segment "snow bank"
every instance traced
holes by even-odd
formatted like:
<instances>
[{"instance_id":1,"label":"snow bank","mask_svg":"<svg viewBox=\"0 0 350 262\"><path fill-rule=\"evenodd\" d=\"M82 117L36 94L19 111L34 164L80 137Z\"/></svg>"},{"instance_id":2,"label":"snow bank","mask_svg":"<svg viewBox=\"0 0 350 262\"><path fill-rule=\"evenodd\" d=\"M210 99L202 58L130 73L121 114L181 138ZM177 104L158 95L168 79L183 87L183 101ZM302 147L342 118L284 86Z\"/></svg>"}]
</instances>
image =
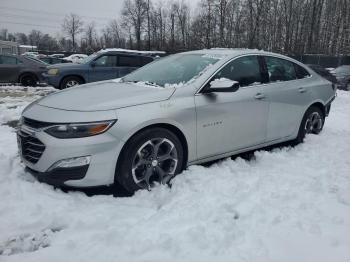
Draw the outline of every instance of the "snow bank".
<instances>
[{"instance_id":1,"label":"snow bank","mask_svg":"<svg viewBox=\"0 0 350 262\"><path fill-rule=\"evenodd\" d=\"M131 198L114 198L110 196L100 196L88 197L81 193L64 193L45 184L41 184L25 173L17 155L16 141L14 129L4 124L6 120L18 118L21 108L37 97L31 89L26 97L10 96L0 98L0 230L0 258L1 262L14 261L38 262L43 261L174 261L220 261L293 262L297 261L318 262L346 262L350 261L350 100L350 93L340 91L322 133L318 136L308 135L305 143L294 148L288 147L256 152L253 160L247 161L241 159L220 161L208 167L194 165L174 179L172 188L159 187L151 192L141 191Z\"/></svg>"}]
</instances>

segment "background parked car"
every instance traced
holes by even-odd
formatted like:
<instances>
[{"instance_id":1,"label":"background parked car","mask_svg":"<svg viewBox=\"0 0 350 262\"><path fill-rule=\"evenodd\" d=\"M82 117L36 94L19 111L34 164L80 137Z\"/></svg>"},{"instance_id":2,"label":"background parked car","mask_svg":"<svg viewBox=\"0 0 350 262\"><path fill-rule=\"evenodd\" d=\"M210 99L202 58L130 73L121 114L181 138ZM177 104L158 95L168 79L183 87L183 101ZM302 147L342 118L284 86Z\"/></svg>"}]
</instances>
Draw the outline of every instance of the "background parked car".
<instances>
[{"instance_id":1,"label":"background parked car","mask_svg":"<svg viewBox=\"0 0 350 262\"><path fill-rule=\"evenodd\" d=\"M102 50L88 57L80 64L71 63L69 64L57 64L48 67L48 71L44 75L48 83L56 88L62 89L85 83L100 81L122 77L136 69L154 60L154 58L147 53L128 52L110 49L111 50Z\"/></svg>"},{"instance_id":2,"label":"background parked car","mask_svg":"<svg viewBox=\"0 0 350 262\"><path fill-rule=\"evenodd\" d=\"M307 65L318 74L325 78L326 79L334 84L338 84L337 78L329 71L321 66L312 64Z\"/></svg>"},{"instance_id":3,"label":"background parked car","mask_svg":"<svg viewBox=\"0 0 350 262\"><path fill-rule=\"evenodd\" d=\"M46 63L51 65L53 64L68 63L72 63L71 61L60 58L48 56L46 57L40 58L40 60Z\"/></svg>"},{"instance_id":4,"label":"background parked car","mask_svg":"<svg viewBox=\"0 0 350 262\"><path fill-rule=\"evenodd\" d=\"M339 84L338 87L338 89L347 90L345 91L350 91L350 65L343 65L338 67L334 70L335 76Z\"/></svg>"},{"instance_id":5,"label":"background parked car","mask_svg":"<svg viewBox=\"0 0 350 262\"><path fill-rule=\"evenodd\" d=\"M83 62L83 60L87 57L88 57L87 55L83 54L74 54L72 55L71 55L67 57L63 58L64 60L75 63L79 63Z\"/></svg>"},{"instance_id":6,"label":"background parked car","mask_svg":"<svg viewBox=\"0 0 350 262\"><path fill-rule=\"evenodd\" d=\"M36 86L38 82L43 82L44 78L43 79L42 73L46 72L46 66L48 65L35 58L25 56L11 55L0 55L0 83L20 83L25 86Z\"/></svg>"}]
</instances>

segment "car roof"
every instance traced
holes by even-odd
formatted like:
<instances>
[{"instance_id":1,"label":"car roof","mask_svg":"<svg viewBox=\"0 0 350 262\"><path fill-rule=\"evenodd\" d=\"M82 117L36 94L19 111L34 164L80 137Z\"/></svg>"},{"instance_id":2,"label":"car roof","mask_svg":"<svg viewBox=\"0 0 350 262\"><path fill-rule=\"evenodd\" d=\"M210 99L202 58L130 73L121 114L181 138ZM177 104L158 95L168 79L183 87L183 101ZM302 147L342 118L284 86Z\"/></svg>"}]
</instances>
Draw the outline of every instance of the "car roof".
<instances>
[{"instance_id":1,"label":"car roof","mask_svg":"<svg viewBox=\"0 0 350 262\"><path fill-rule=\"evenodd\" d=\"M256 49L236 48L213 48L209 49L205 49L192 51L185 52L183 53L196 54L202 54L215 55L222 56L233 57L241 55L253 54L266 55L274 56L283 58L294 61L299 63L301 63L292 58L276 53L269 52L262 50Z\"/></svg>"}]
</instances>

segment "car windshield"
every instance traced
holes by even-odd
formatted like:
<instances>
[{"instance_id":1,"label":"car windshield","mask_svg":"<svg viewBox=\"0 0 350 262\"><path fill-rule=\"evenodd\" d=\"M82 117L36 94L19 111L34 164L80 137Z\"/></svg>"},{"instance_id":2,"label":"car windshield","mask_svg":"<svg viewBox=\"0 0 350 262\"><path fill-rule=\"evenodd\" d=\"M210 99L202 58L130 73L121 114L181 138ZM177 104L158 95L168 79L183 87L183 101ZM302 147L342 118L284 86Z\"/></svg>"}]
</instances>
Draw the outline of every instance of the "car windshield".
<instances>
[{"instance_id":1,"label":"car windshield","mask_svg":"<svg viewBox=\"0 0 350 262\"><path fill-rule=\"evenodd\" d=\"M82 64L86 64L93 60L95 57L96 59L97 54L95 53L93 54L91 54L91 55L84 58L83 59L80 63Z\"/></svg>"},{"instance_id":2,"label":"car windshield","mask_svg":"<svg viewBox=\"0 0 350 262\"><path fill-rule=\"evenodd\" d=\"M49 64L44 61L36 58L35 57L25 56L26 59L39 63L46 65L47 65Z\"/></svg>"},{"instance_id":3,"label":"car windshield","mask_svg":"<svg viewBox=\"0 0 350 262\"><path fill-rule=\"evenodd\" d=\"M172 86L177 85L177 86L186 84L192 79L194 79L200 75L205 69L219 61L223 57L203 54L179 54L163 58L160 59L141 68L126 76L122 80L122 82L133 82L137 83L140 82L151 85L163 87Z\"/></svg>"}]
</instances>

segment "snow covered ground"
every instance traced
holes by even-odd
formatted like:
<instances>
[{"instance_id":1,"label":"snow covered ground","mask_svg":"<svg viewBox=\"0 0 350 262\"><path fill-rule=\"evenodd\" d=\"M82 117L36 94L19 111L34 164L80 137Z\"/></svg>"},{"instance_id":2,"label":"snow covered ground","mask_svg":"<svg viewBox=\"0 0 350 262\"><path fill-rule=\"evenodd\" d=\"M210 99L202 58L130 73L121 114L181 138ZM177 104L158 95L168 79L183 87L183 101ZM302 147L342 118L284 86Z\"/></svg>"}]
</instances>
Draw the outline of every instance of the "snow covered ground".
<instances>
[{"instance_id":1,"label":"snow covered ground","mask_svg":"<svg viewBox=\"0 0 350 262\"><path fill-rule=\"evenodd\" d=\"M17 87L0 87L0 261L52 262L73 261L211 261L297 262L350 262L350 92L339 91L323 131L319 136L309 135L305 143L294 148L288 147L256 152L253 160L247 161L240 158L233 160L229 159L215 163L209 167L193 166L174 179L172 188L159 187L151 192L141 191L131 198L115 198L111 196L97 196L89 197L79 192L64 193L47 185L38 183L29 175L24 172L17 153L15 131L12 127L25 105L44 94L54 90L50 88L28 89Z\"/></svg>"}]
</instances>

